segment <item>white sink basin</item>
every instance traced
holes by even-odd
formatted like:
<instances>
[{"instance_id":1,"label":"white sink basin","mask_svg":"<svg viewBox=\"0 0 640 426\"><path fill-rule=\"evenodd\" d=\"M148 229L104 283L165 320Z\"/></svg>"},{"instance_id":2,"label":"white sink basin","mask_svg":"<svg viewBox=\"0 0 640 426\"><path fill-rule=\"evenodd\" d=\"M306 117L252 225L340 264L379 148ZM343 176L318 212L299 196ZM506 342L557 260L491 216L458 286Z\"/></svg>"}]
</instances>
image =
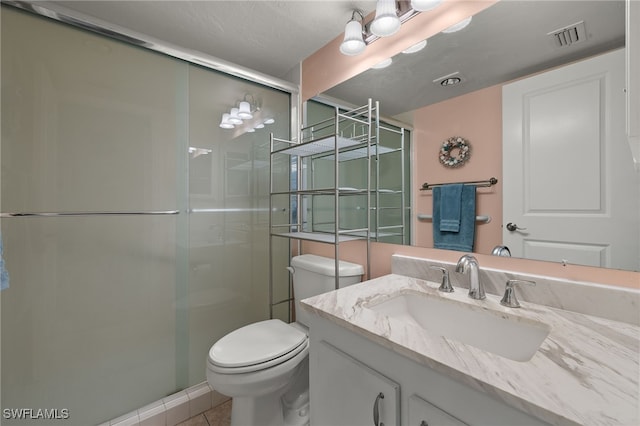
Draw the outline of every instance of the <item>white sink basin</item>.
<instances>
[{"instance_id":1,"label":"white sink basin","mask_svg":"<svg viewBox=\"0 0 640 426\"><path fill-rule=\"evenodd\" d=\"M510 359L523 362L531 359L551 329L545 324L495 311L483 309L477 306L433 296L418 292L403 292L382 302L369 304L366 308L403 323L413 325L446 338L455 340Z\"/></svg>"}]
</instances>

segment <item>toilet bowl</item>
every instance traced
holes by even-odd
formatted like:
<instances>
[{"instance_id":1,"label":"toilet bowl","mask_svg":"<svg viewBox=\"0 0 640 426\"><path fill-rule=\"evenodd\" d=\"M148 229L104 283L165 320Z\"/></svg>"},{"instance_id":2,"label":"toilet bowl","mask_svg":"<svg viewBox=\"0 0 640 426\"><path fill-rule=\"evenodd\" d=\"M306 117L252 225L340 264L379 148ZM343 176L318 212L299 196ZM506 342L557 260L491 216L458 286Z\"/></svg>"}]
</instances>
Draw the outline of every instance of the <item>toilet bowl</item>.
<instances>
[{"instance_id":1,"label":"toilet bowl","mask_svg":"<svg viewBox=\"0 0 640 426\"><path fill-rule=\"evenodd\" d=\"M296 324L287 324L276 318L248 325L225 336L213 345L209 353L207 364L207 381L219 392L233 398L232 409L232 425L258 425L272 426L308 424L308 337L303 327ZM285 418L291 422L285 424ZM298 422L291 423L292 419Z\"/></svg>"},{"instance_id":2,"label":"toilet bowl","mask_svg":"<svg viewBox=\"0 0 640 426\"><path fill-rule=\"evenodd\" d=\"M216 342L209 351L207 363L207 381L217 392L232 397L231 426L301 426L309 424L308 369L308 350L309 342L307 328L301 323L288 324L278 319L271 319L247 325L228 334ZM313 255L302 255L293 258L291 263L293 272L294 293L306 298L335 288L335 260ZM341 287L359 282L363 273L362 266L340 261L339 282Z\"/></svg>"}]
</instances>

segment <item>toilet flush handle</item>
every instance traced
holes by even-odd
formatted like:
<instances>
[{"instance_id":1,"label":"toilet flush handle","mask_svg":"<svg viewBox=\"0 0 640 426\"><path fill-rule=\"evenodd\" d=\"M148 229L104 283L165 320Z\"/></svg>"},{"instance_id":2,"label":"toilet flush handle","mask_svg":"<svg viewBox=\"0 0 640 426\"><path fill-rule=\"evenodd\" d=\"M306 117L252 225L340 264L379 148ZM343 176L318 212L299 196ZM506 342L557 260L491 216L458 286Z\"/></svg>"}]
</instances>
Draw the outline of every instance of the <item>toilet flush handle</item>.
<instances>
[{"instance_id":1,"label":"toilet flush handle","mask_svg":"<svg viewBox=\"0 0 640 426\"><path fill-rule=\"evenodd\" d=\"M293 267L289 266L285 268L292 274L294 274L295 271Z\"/></svg>"}]
</instances>

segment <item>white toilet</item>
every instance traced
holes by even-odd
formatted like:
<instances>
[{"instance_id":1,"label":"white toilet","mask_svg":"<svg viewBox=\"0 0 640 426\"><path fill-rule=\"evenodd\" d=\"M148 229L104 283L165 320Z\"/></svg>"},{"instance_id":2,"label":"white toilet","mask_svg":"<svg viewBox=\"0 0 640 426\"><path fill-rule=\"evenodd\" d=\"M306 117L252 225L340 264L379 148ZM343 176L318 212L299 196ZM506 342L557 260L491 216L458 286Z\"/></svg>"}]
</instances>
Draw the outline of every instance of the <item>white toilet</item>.
<instances>
[{"instance_id":1,"label":"white toilet","mask_svg":"<svg viewBox=\"0 0 640 426\"><path fill-rule=\"evenodd\" d=\"M308 339L306 326L298 322L289 324L277 319L273 319L250 324L234 331L221 338L210 348L207 364L207 380L213 389L233 398L231 426L259 426L305 425L309 423L308 406ZM333 290L335 286L335 260L315 255L300 255L291 259L294 293L297 309L299 300ZM339 261L339 286L344 287L361 281L364 271L362 265Z\"/></svg>"}]
</instances>

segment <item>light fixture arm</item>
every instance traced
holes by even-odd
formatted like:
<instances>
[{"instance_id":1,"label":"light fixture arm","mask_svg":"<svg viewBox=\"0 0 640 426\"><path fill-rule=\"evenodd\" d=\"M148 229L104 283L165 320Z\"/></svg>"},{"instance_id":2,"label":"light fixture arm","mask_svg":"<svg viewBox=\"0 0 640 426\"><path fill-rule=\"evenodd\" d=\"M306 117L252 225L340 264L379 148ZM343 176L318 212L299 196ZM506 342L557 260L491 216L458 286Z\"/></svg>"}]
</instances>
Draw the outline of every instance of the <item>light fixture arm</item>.
<instances>
[{"instance_id":1,"label":"light fixture arm","mask_svg":"<svg viewBox=\"0 0 640 426\"><path fill-rule=\"evenodd\" d=\"M359 20L361 24L364 24L364 16L361 10L357 9L354 9L352 12L352 16L350 20L356 20L356 15L360 16L359 17Z\"/></svg>"}]
</instances>

